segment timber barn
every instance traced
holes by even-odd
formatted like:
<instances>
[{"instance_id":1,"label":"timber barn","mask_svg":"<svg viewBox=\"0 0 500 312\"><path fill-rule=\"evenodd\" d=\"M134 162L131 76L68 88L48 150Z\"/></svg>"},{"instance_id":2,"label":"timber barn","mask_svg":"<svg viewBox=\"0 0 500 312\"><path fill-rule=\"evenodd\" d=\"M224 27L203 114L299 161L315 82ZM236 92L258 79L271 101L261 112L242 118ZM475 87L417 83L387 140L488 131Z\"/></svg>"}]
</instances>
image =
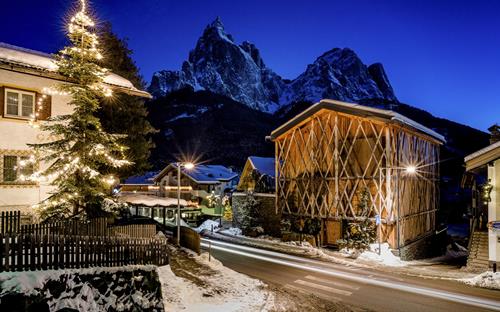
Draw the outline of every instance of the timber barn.
<instances>
[{"instance_id":1,"label":"timber barn","mask_svg":"<svg viewBox=\"0 0 500 312\"><path fill-rule=\"evenodd\" d=\"M405 259L418 257L435 232L436 213L439 203L439 163L440 147L445 141L444 137L420 124L393 111L330 100L322 100L273 131L270 137L275 143L276 189L276 209L285 217L289 216L321 219L320 241L322 245L336 244L337 240L343 238L347 222L354 222L369 218L378 224L377 235L380 241L389 243L391 248L402 252L401 257ZM368 200L361 210L362 193Z\"/></svg>"}]
</instances>

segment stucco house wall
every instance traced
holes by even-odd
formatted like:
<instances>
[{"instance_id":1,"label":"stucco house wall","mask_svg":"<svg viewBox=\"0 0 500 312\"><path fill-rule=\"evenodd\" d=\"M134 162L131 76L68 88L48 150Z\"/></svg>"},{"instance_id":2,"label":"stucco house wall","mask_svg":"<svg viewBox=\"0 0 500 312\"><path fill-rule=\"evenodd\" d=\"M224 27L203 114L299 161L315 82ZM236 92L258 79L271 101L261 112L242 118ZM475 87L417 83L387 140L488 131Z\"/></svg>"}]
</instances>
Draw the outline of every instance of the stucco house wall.
<instances>
[{"instance_id":1,"label":"stucco house wall","mask_svg":"<svg viewBox=\"0 0 500 312\"><path fill-rule=\"evenodd\" d=\"M27 156L32 154L28 145L30 143L38 143L47 142L51 140L48 134L41 131L30 126L28 120L9 118L0 116L0 154L18 155ZM41 183L37 185L19 184L4 184L0 182L0 210L7 210L16 209L25 210L44 199L48 196L52 188L46 183ZM60 82L44 77L0 69L0 86L8 88L11 88L42 93L43 88L51 87ZM53 95L51 101L51 116L71 113L72 109L68 104L69 100L68 96ZM3 158L0 167L3 172ZM43 169L44 164L39 164ZM5 105L2 101L1 105Z\"/></svg>"}]
</instances>

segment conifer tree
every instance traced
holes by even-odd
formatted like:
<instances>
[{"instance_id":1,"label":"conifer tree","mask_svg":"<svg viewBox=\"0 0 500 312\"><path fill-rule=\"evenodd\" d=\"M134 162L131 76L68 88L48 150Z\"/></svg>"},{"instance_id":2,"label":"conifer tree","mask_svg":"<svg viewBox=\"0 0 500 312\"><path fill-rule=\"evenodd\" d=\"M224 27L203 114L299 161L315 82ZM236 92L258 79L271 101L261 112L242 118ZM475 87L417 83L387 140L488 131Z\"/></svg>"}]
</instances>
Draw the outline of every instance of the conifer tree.
<instances>
[{"instance_id":1,"label":"conifer tree","mask_svg":"<svg viewBox=\"0 0 500 312\"><path fill-rule=\"evenodd\" d=\"M122 156L126 148L118 143L123 136L108 133L104 131L96 114L103 97L112 96L111 89L107 88L103 82L108 71L99 65L102 58L94 23L88 14L85 0L80 0L81 8L70 20L67 34L70 44L58 53L55 61L58 66L58 73L67 78L68 82L54 86L55 93L68 95L71 99L69 103L73 110L71 114L55 116L41 126L41 130L47 132L56 139L47 143L32 145L39 160L49 165L41 171L34 173L30 179L40 181L49 181L55 188L50 197L38 205L43 219L79 215L89 217L99 216L102 212L101 205L102 201L109 193L111 185L117 180L108 173L113 169L132 164Z\"/></svg>"},{"instance_id":2,"label":"conifer tree","mask_svg":"<svg viewBox=\"0 0 500 312\"><path fill-rule=\"evenodd\" d=\"M117 173L120 178L124 178L143 173L151 168L149 161L150 151L154 146L151 135L156 132L147 119L147 110L144 104L144 99L123 93L112 97L112 101L104 100L97 114L105 130L114 133L126 134L128 136L121 142L128 147L126 154L127 159L134 162L134 166L128 166L120 168ZM134 86L141 89L145 89L145 83L139 72L139 69L132 58L132 51L128 46L127 40L119 38L114 32L110 23L106 22L99 27L100 42L103 49L104 59L100 63L114 73L129 80Z\"/></svg>"}]
</instances>

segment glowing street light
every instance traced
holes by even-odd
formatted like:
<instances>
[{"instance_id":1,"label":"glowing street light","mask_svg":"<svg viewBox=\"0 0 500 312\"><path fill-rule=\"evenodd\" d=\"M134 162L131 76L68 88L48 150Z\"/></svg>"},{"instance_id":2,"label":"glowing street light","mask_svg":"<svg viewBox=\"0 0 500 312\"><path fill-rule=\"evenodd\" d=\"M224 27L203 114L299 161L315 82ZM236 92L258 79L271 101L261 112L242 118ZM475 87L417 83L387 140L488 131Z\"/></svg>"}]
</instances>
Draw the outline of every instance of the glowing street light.
<instances>
[{"instance_id":1,"label":"glowing street light","mask_svg":"<svg viewBox=\"0 0 500 312\"><path fill-rule=\"evenodd\" d=\"M180 217L181 219L180 205L181 175L181 169L182 167L188 170L192 170L195 166L193 163L189 162L177 162L176 165L178 170L177 181L177 223L177 244L179 247L180 243Z\"/></svg>"},{"instance_id":2,"label":"glowing street light","mask_svg":"<svg viewBox=\"0 0 500 312\"><path fill-rule=\"evenodd\" d=\"M415 174L417 170L416 166L412 165L410 165L405 168L405 172L408 174Z\"/></svg>"}]
</instances>

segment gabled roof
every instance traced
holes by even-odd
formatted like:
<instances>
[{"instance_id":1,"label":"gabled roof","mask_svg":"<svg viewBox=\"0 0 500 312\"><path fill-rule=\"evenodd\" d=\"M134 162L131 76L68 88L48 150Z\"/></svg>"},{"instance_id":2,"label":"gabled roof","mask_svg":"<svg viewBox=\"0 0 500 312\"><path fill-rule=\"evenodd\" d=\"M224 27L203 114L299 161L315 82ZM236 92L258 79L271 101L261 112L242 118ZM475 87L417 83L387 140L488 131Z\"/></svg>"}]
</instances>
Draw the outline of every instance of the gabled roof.
<instances>
[{"instance_id":1,"label":"gabled roof","mask_svg":"<svg viewBox=\"0 0 500 312\"><path fill-rule=\"evenodd\" d=\"M466 169L468 171L472 170L485 165L500 158L500 141L497 142L486 147L478 151L465 157Z\"/></svg>"},{"instance_id":2,"label":"gabled roof","mask_svg":"<svg viewBox=\"0 0 500 312\"><path fill-rule=\"evenodd\" d=\"M264 174L270 176L274 178L275 176L275 159L273 158L269 158L253 156L249 156L248 159L253 169L257 170L259 173Z\"/></svg>"},{"instance_id":3,"label":"gabled roof","mask_svg":"<svg viewBox=\"0 0 500 312\"><path fill-rule=\"evenodd\" d=\"M24 71L29 70L38 72L41 76L45 75L65 82L67 79L57 74L57 66L54 61L54 55L49 54L0 42L0 65L6 66L12 70L16 69ZM104 83L110 86L123 90L123 92L142 97L151 98L151 95L147 92L138 89L128 80L120 76L113 73L109 73L104 79Z\"/></svg>"},{"instance_id":4,"label":"gabled roof","mask_svg":"<svg viewBox=\"0 0 500 312\"><path fill-rule=\"evenodd\" d=\"M444 136L400 114L390 110L380 109L358 104L350 103L327 99L324 99L313 105L278 128L271 133L270 137L273 141L292 128L302 123L309 117L324 109L335 111L357 116L366 117L370 117L380 119L389 122L397 123L427 135L441 143L446 143Z\"/></svg>"},{"instance_id":5,"label":"gabled roof","mask_svg":"<svg viewBox=\"0 0 500 312\"><path fill-rule=\"evenodd\" d=\"M221 165L197 165L192 169L181 168L181 173L192 180L196 183L201 184L216 184L220 182L224 182L232 180L239 175L231 170L231 169ZM171 163L158 174L154 179L157 182L163 178L170 170L177 170L177 163Z\"/></svg>"}]
</instances>

